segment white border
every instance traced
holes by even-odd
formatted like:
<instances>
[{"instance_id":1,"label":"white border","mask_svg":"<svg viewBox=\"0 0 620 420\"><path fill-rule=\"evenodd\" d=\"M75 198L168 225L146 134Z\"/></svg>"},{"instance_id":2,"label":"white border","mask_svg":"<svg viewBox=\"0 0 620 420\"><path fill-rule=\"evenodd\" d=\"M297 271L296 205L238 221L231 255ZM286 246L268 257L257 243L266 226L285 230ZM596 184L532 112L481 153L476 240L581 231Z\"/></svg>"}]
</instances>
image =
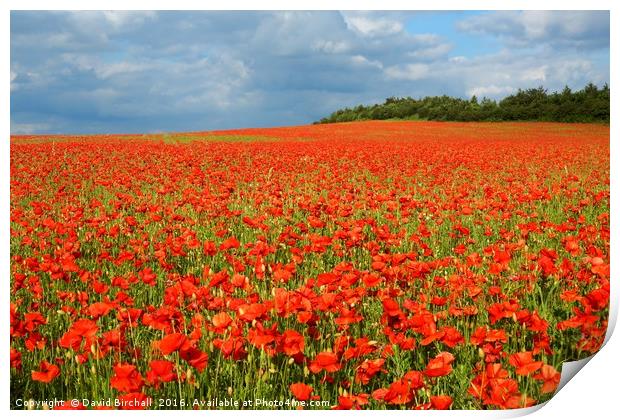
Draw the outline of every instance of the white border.
<instances>
[{"instance_id":1,"label":"white border","mask_svg":"<svg viewBox=\"0 0 620 420\"><path fill-rule=\"evenodd\" d=\"M352 1L266 1L256 4L246 1L230 0L213 4L189 0L161 1L98 0L86 2L71 0L55 1L53 5L41 0L4 0L1 7L0 30L5 45L0 73L4 82L0 88L2 99L0 125L4 138L0 146L0 169L2 173L0 215L1 254L0 266L3 282L3 308L0 312L0 322L3 329L0 333L0 365L5 366L0 387L4 402L2 411L9 411L9 377L6 373L9 365L9 323L8 298L10 291L9 280L9 182L10 90L9 86L10 74L10 10L103 10L196 10L206 8L217 10L444 10L611 10L611 60L610 85L612 89L611 158L611 226L613 244L618 238L618 198L614 191L619 180L616 166L619 162L618 147L613 143L618 140L618 95L613 76L619 70L617 64L617 43L620 12L616 2L599 0L584 2L551 0L543 2L536 0L517 1L513 0L493 1L476 0L467 2L436 0L432 2L384 0L380 2L364 0ZM608 334L606 344L573 379L542 408L520 410L487 412L475 411L443 412L425 412L381 411L380 416L407 418L414 416L441 418L508 418L530 413L531 419L562 418L609 418L611 413L617 411L617 383L620 373L619 363L616 355L620 354L620 344L617 334ZM368 411L356 412L299 412L281 411L277 412L237 412L232 415L242 418L249 418L262 415L277 419L296 415L302 418L335 417L348 417L358 419L375 417L376 413ZM617 248L611 248L611 276L614 280L611 289L610 329L615 325L620 297L616 284L619 272L615 265L618 255ZM206 416L224 420L232 414L224 411L187 412L186 416ZM91 412L89 416L119 416L125 418L139 416L138 412ZM12 411L9 415L15 418L46 416L45 412L24 412ZM169 416L168 412L149 411L149 415L157 417ZM83 416L82 412L62 412L64 417Z\"/></svg>"}]
</instances>

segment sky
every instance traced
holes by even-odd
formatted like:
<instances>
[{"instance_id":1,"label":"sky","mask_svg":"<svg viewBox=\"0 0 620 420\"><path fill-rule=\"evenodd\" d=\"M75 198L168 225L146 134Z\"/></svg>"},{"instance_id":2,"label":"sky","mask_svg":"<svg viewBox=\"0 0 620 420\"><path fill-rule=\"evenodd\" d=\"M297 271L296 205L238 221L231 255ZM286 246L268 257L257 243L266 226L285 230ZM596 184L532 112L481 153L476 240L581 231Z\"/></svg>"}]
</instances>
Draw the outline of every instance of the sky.
<instances>
[{"instance_id":1,"label":"sky","mask_svg":"<svg viewBox=\"0 0 620 420\"><path fill-rule=\"evenodd\" d=\"M488 11L352 12L322 11L270 12L11 11L10 64L11 134L146 133L310 124L342 107L382 102L388 97L443 95L499 99L520 89L543 86L553 92L567 86L578 90L590 81L600 86L610 81L610 24L608 11Z\"/></svg>"}]
</instances>

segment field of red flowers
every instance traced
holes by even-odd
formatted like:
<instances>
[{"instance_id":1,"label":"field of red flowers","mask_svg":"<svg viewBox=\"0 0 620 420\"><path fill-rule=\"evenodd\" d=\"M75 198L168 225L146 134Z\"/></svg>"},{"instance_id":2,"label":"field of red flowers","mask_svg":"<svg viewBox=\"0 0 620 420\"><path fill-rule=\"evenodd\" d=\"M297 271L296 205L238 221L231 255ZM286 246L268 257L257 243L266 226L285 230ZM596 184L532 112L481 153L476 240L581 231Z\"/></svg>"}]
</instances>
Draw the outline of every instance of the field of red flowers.
<instances>
[{"instance_id":1,"label":"field of red flowers","mask_svg":"<svg viewBox=\"0 0 620 420\"><path fill-rule=\"evenodd\" d=\"M600 125L521 123L362 122L356 123L186 134L64 137L34 136L11 138L11 397L13 408L20 408L16 401L80 401L54 408L89 408L99 401L127 401L125 408L192 408L219 407L222 401L253 401L247 408L504 409L528 406L549 400L558 384L562 362L592 355L605 340L609 301L609 127Z\"/></svg>"}]
</instances>

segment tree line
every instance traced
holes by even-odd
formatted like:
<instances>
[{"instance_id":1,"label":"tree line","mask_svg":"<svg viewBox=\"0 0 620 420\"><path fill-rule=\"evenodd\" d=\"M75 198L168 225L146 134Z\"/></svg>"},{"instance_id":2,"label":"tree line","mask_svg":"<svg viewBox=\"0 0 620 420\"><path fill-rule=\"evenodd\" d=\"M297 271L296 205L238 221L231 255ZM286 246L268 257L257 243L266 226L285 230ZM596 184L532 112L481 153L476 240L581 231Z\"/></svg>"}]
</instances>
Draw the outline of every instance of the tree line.
<instances>
[{"instance_id":1,"label":"tree line","mask_svg":"<svg viewBox=\"0 0 620 420\"><path fill-rule=\"evenodd\" d=\"M413 119L443 121L544 121L567 122L593 122L610 123L610 87L606 84L601 88L589 82L582 90L573 91L567 86L560 92L548 93L547 89L541 87L521 90L498 101L484 97L480 102L475 95L470 100L446 96L428 96L420 99L392 97L386 99L384 103L366 106L362 105L341 109L315 123L328 123L366 120Z\"/></svg>"}]
</instances>

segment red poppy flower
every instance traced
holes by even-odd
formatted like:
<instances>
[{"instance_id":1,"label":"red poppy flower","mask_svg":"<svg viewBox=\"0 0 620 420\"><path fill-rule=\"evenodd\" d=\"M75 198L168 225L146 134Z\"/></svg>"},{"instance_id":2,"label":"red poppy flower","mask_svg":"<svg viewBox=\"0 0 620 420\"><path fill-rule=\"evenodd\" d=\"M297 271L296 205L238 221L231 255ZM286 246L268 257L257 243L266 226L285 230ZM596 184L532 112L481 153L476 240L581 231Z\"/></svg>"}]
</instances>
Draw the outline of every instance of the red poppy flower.
<instances>
[{"instance_id":1,"label":"red poppy flower","mask_svg":"<svg viewBox=\"0 0 620 420\"><path fill-rule=\"evenodd\" d=\"M187 338L184 334L180 333L173 333L165 336L158 342L158 347L163 355L167 355L183 348L186 348L190 346Z\"/></svg>"},{"instance_id":2,"label":"red poppy flower","mask_svg":"<svg viewBox=\"0 0 620 420\"><path fill-rule=\"evenodd\" d=\"M97 324L94 321L86 319L81 319L74 322L67 332L63 335L59 341L59 346L66 348L71 348L75 350L79 349L84 340L89 343L91 338L94 337L98 330Z\"/></svg>"},{"instance_id":3,"label":"red poppy flower","mask_svg":"<svg viewBox=\"0 0 620 420\"><path fill-rule=\"evenodd\" d=\"M360 394L356 395L350 394L345 395L338 395L338 405L334 409L342 410L361 409L365 405L369 404L368 394Z\"/></svg>"},{"instance_id":4,"label":"red poppy flower","mask_svg":"<svg viewBox=\"0 0 620 420\"><path fill-rule=\"evenodd\" d=\"M47 383L51 382L54 379L61 373L59 367L46 361L42 361L40 364L40 371L32 371L31 375L33 380L40 382Z\"/></svg>"},{"instance_id":5,"label":"red poppy flower","mask_svg":"<svg viewBox=\"0 0 620 420\"><path fill-rule=\"evenodd\" d=\"M239 317L244 320L250 322L256 319L260 318L266 313L267 309L266 305L258 303L242 305L238 308Z\"/></svg>"},{"instance_id":6,"label":"red poppy flower","mask_svg":"<svg viewBox=\"0 0 620 420\"><path fill-rule=\"evenodd\" d=\"M13 368L17 369L21 369L22 363L21 356L21 352L12 348L10 350L10 367Z\"/></svg>"},{"instance_id":7,"label":"red poppy flower","mask_svg":"<svg viewBox=\"0 0 620 420\"><path fill-rule=\"evenodd\" d=\"M88 309L89 313L92 317L97 319L98 318L104 316L110 312L114 307L114 306L108 303L104 302L98 302L90 305Z\"/></svg>"},{"instance_id":8,"label":"red poppy flower","mask_svg":"<svg viewBox=\"0 0 620 420\"><path fill-rule=\"evenodd\" d=\"M208 362L208 354L194 347L190 347L186 348L182 348L179 352L179 356L187 362L191 366L195 368L200 372L204 370Z\"/></svg>"},{"instance_id":9,"label":"red poppy flower","mask_svg":"<svg viewBox=\"0 0 620 420\"><path fill-rule=\"evenodd\" d=\"M225 250L238 248L240 246L240 242L234 237L231 237L227 239L220 245L220 250Z\"/></svg>"},{"instance_id":10,"label":"red poppy flower","mask_svg":"<svg viewBox=\"0 0 620 420\"><path fill-rule=\"evenodd\" d=\"M203 251L205 255L213 256L217 253L217 249L216 244L212 241L206 241L203 246Z\"/></svg>"},{"instance_id":11,"label":"red poppy flower","mask_svg":"<svg viewBox=\"0 0 620 420\"><path fill-rule=\"evenodd\" d=\"M313 390L313 387L302 383L293 383L289 388L297 400L304 401L311 399L311 394Z\"/></svg>"},{"instance_id":12,"label":"red poppy flower","mask_svg":"<svg viewBox=\"0 0 620 420\"><path fill-rule=\"evenodd\" d=\"M403 313L402 312L399 305L395 300L391 299L387 299L383 301L383 303L384 313L388 315L389 316L398 316Z\"/></svg>"},{"instance_id":13,"label":"red poppy flower","mask_svg":"<svg viewBox=\"0 0 620 420\"><path fill-rule=\"evenodd\" d=\"M534 379L544 382L541 388L541 393L550 393L555 392L559 384L561 377L560 373L552 366L548 365L543 365L539 373L533 376Z\"/></svg>"},{"instance_id":14,"label":"red poppy flower","mask_svg":"<svg viewBox=\"0 0 620 420\"><path fill-rule=\"evenodd\" d=\"M386 371L383 367L385 363L385 359L376 359L374 360L366 360L360 364L356 370L355 380L365 385L369 383L369 382L377 373Z\"/></svg>"},{"instance_id":15,"label":"red poppy flower","mask_svg":"<svg viewBox=\"0 0 620 420\"><path fill-rule=\"evenodd\" d=\"M172 362L164 360L154 360L149 363L150 369L147 373L147 381L153 385L158 386L160 382L169 382L174 380L178 377L174 371L174 365Z\"/></svg>"},{"instance_id":16,"label":"red poppy flower","mask_svg":"<svg viewBox=\"0 0 620 420\"><path fill-rule=\"evenodd\" d=\"M135 366L130 364L120 364L120 363L114 366L114 375L110 380L111 386L120 392L132 392L139 391L143 384L143 381L142 377Z\"/></svg>"},{"instance_id":17,"label":"red poppy flower","mask_svg":"<svg viewBox=\"0 0 620 420\"><path fill-rule=\"evenodd\" d=\"M243 338L237 337L232 337L225 340L219 339L215 339L213 342L214 346L218 348L226 358L231 358L235 360L244 360L248 353L245 348L245 342Z\"/></svg>"},{"instance_id":18,"label":"red poppy flower","mask_svg":"<svg viewBox=\"0 0 620 420\"><path fill-rule=\"evenodd\" d=\"M382 399L388 404L396 405L405 404L409 403L413 398L412 393L413 390L408 380L401 379L392 383L385 394Z\"/></svg>"},{"instance_id":19,"label":"red poppy flower","mask_svg":"<svg viewBox=\"0 0 620 420\"><path fill-rule=\"evenodd\" d=\"M427 365L423 373L428 377L436 377L448 375L452 370L451 363L455 360L453 355L448 352L440 352L438 356L431 360Z\"/></svg>"},{"instance_id":20,"label":"red poppy flower","mask_svg":"<svg viewBox=\"0 0 620 420\"><path fill-rule=\"evenodd\" d=\"M299 353L303 353L304 347L304 337L296 331L292 330L286 330L282 335L281 339L281 343L282 351L289 356L293 356Z\"/></svg>"},{"instance_id":21,"label":"red poppy flower","mask_svg":"<svg viewBox=\"0 0 620 420\"><path fill-rule=\"evenodd\" d=\"M453 402L453 401L452 397L445 395L441 395L437 396L432 396L430 397L431 403L432 408L439 410L445 410L449 409Z\"/></svg>"},{"instance_id":22,"label":"red poppy flower","mask_svg":"<svg viewBox=\"0 0 620 420\"><path fill-rule=\"evenodd\" d=\"M311 363L309 367L309 370L314 373L318 373L324 370L328 372L335 372L341 369L341 365L338 360L338 356L331 352L320 352Z\"/></svg>"},{"instance_id":23,"label":"red poppy flower","mask_svg":"<svg viewBox=\"0 0 620 420\"><path fill-rule=\"evenodd\" d=\"M533 356L531 351L529 352L522 352L514 354L509 357L509 363L516 368L516 373L519 375L528 375L538 370L543 366L543 362L533 360Z\"/></svg>"},{"instance_id":24,"label":"red poppy flower","mask_svg":"<svg viewBox=\"0 0 620 420\"><path fill-rule=\"evenodd\" d=\"M214 315L212 319L212 323L215 328L217 332L223 332L228 326L232 324L233 321L229 314L225 312L221 312L215 315Z\"/></svg>"},{"instance_id":25,"label":"red poppy flower","mask_svg":"<svg viewBox=\"0 0 620 420\"><path fill-rule=\"evenodd\" d=\"M37 329L39 325L42 325L46 324L46 321L40 313L37 312L33 313L26 313L24 316L24 328L26 331L33 332Z\"/></svg>"},{"instance_id":26,"label":"red poppy flower","mask_svg":"<svg viewBox=\"0 0 620 420\"><path fill-rule=\"evenodd\" d=\"M261 323L256 323L256 327L248 329L248 341L253 345L258 348L263 348L268 345L275 342L278 337L277 324L275 324L269 328L264 328Z\"/></svg>"}]
</instances>

